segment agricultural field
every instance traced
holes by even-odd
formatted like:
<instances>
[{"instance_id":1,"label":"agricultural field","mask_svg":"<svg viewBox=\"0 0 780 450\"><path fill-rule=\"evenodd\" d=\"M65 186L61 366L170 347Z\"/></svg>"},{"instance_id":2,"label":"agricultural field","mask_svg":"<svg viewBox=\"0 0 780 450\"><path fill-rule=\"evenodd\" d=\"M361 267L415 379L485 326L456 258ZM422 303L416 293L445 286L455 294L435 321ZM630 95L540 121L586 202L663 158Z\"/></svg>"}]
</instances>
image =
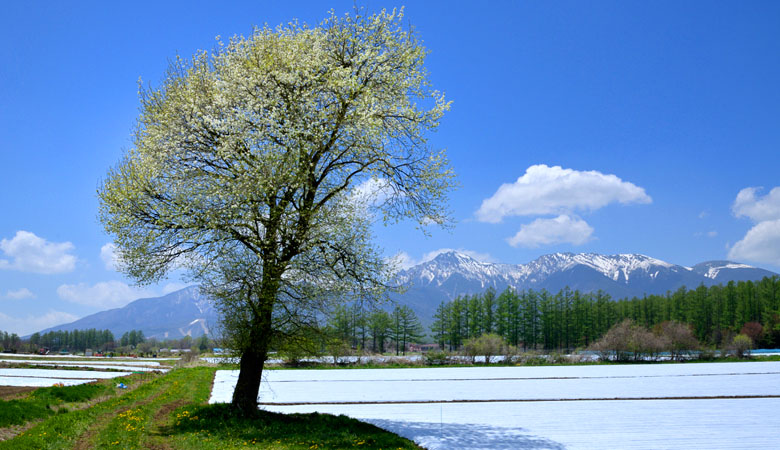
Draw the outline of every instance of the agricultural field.
<instances>
[{"instance_id":1,"label":"agricultural field","mask_svg":"<svg viewBox=\"0 0 780 450\"><path fill-rule=\"evenodd\" d=\"M418 447L410 441L373 425L343 416L315 414L295 414L287 415L259 411L256 417L241 416L225 405L207 405L216 368L210 367L178 367L164 372L108 372L121 378L91 379L86 384L45 387L0 386L0 449L77 449L110 448L137 449L145 448L186 449L233 449L250 447L284 449L314 449L375 448L412 449ZM14 376L18 378L46 378L35 369L17 368ZM63 371L66 375L83 371L43 369L54 381Z\"/></svg>"},{"instance_id":2,"label":"agricultural field","mask_svg":"<svg viewBox=\"0 0 780 450\"><path fill-rule=\"evenodd\" d=\"M156 372L163 373L170 370L169 361L164 362L132 359L101 359L65 357L54 356L50 357L33 357L26 355L22 357L0 359L0 386L10 386L43 387L57 385L67 386L94 382L98 380L121 377L140 372Z\"/></svg>"},{"instance_id":3,"label":"agricultural field","mask_svg":"<svg viewBox=\"0 0 780 450\"><path fill-rule=\"evenodd\" d=\"M96 381L100 379L106 379L127 376L133 372L105 372L99 371L77 370L38 369L18 368L0 368L0 387L7 386L44 387L59 384L68 386L87 383Z\"/></svg>"},{"instance_id":4,"label":"agricultural field","mask_svg":"<svg viewBox=\"0 0 780 450\"><path fill-rule=\"evenodd\" d=\"M660 449L665 448L772 448L780 438L780 418L775 413L780 407L780 362L665 364L576 366L328 370L269 370L265 372L259 400L262 409L277 412L342 414L368 422L410 439L427 449L472 448L594 449L602 448ZM228 402L238 373L234 371L217 371L210 403Z\"/></svg>"}]
</instances>

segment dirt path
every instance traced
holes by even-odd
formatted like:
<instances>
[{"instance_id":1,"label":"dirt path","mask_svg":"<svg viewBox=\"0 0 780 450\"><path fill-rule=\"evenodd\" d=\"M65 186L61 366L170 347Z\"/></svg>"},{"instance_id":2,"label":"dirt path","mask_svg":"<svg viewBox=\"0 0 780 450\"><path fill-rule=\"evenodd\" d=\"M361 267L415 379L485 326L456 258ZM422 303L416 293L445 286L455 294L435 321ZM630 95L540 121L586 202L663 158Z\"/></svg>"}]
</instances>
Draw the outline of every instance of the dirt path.
<instances>
[{"instance_id":1,"label":"dirt path","mask_svg":"<svg viewBox=\"0 0 780 450\"><path fill-rule=\"evenodd\" d=\"M152 395L144 398L142 400L135 402L130 405L124 405L118 406L114 409L103 413L95 419L91 426L81 434L78 440L72 448L75 450L89 450L95 447L90 443L96 435L114 418L118 415L126 411L149 403L153 401L163 394L164 390L159 390ZM134 390L147 383L140 382L128 388L126 393Z\"/></svg>"}]
</instances>

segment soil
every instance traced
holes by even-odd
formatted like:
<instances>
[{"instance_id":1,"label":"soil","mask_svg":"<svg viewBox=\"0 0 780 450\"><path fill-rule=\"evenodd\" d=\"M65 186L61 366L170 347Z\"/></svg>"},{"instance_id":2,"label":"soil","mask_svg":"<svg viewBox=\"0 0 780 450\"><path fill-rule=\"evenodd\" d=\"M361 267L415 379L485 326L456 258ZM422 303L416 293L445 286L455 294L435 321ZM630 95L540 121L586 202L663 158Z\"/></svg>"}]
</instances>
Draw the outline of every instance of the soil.
<instances>
[{"instance_id":1,"label":"soil","mask_svg":"<svg viewBox=\"0 0 780 450\"><path fill-rule=\"evenodd\" d=\"M38 388L34 387L5 386L0 386L0 399L5 400L11 400L16 398L23 397L27 393L33 391Z\"/></svg>"}]
</instances>

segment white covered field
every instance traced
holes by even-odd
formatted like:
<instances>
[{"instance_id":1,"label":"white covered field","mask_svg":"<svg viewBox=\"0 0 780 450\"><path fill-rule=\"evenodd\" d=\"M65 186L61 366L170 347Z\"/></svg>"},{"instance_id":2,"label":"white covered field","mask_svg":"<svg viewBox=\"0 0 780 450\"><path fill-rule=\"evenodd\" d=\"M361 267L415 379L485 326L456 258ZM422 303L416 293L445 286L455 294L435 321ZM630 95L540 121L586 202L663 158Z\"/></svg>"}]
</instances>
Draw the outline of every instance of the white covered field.
<instances>
[{"instance_id":1,"label":"white covered field","mask_svg":"<svg viewBox=\"0 0 780 450\"><path fill-rule=\"evenodd\" d=\"M348 415L377 425L409 438L428 449L468 448L571 449L632 448L639 449L683 448L776 448L780 438L780 362L736 363L595 366L318 370L269 370L265 372L259 400L265 409L282 412L323 412ZM230 400L237 375L237 371L218 371L210 402L225 402Z\"/></svg>"},{"instance_id":2,"label":"white covered field","mask_svg":"<svg viewBox=\"0 0 780 450\"><path fill-rule=\"evenodd\" d=\"M111 372L71 370L41 369L11 368L0 368L0 386L16 386L39 387L53 386L56 382L67 386L87 383L99 380L130 375L132 372Z\"/></svg>"},{"instance_id":3,"label":"white covered field","mask_svg":"<svg viewBox=\"0 0 780 450\"><path fill-rule=\"evenodd\" d=\"M133 372L140 372L155 371L166 372L170 369L161 366L159 362L137 359L130 360L82 359L52 356L45 358L34 358L34 355L24 355L24 358L0 359L2 363L31 364L37 367L48 366L83 368L93 370L73 370L38 368L0 368L0 386L13 386L44 387L56 384L71 385L82 384L102 379L121 377L129 375Z\"/></svg>"}]
</instances>

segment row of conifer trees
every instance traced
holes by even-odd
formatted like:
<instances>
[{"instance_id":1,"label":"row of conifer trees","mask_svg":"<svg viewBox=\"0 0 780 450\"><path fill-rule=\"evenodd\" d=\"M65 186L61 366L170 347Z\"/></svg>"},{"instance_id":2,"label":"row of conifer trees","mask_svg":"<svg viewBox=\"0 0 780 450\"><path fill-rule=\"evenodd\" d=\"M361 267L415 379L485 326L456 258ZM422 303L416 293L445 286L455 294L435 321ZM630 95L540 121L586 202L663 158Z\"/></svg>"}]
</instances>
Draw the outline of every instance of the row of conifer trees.
<instances>
[{"instance_id":1,"label":"row of conifer trees","mask_svg":"<svg viewBox=\"0 0 780 450\"><path fill-rule=\"evenodd\" d=\"M564 350L587 347L607 333L612 327L626 319L649 329L671 321L688 324L697 340L706 345L718 346L738 333L747 334L759 347L772 348L780 346L780 277L770 277L758 281L730 282L726 285L704 286L689 290L684 287L664 295L650 295L640 298L613 300L605 292L584 293L566 288L555 294L533 290L517 291L508 289L498 295L492 288L481 294L460 297L450 302L442 302L437 309L431 328L432 339L443 348L456 351L469 339L492 333L498 334L511 345L521 349Z\"/></svg>"}]
</instances>

